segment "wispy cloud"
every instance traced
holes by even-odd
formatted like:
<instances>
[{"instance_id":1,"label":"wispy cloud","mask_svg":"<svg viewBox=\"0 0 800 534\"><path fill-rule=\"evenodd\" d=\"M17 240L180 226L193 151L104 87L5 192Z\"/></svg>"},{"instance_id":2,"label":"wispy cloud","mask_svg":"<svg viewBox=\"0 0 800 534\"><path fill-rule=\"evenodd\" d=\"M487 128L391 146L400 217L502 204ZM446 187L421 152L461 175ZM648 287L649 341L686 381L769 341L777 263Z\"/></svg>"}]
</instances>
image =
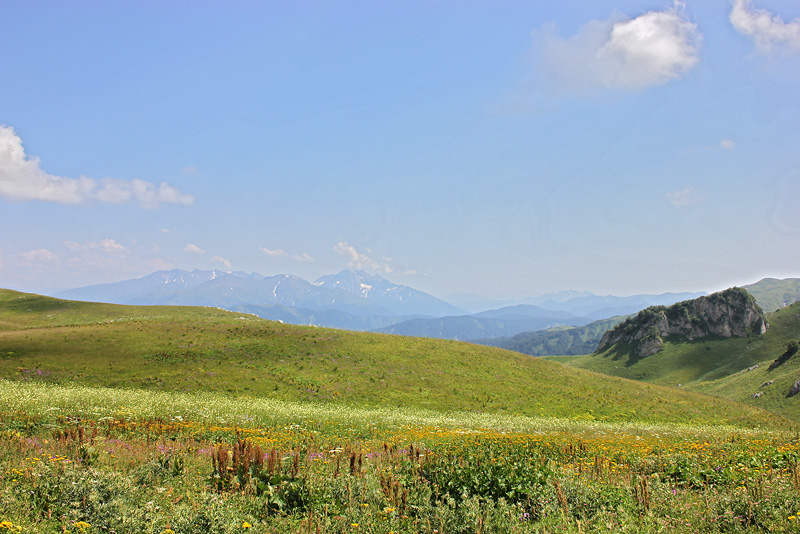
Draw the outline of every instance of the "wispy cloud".
<instances>
[{"instance_id":1,"label":"wispy cloud","mask_svg":"<svg viewBox=\"0 0 800 534\"><path fill-rule=\"evenodd\" d=\"M227 259L223 257L219 256L215 256L210 259L215 262L220 263L226 267L227 269L231 269L231 262Z\"/></svg>"},{"instance_id":2,"label":"wispy cloud","mask_svg":"<svg viewBox=\"0 0 800 534\"><path fill-rule=\"evenodd\" d=\"M345 242L339 242L334 246L334 250L347 258L349 267L355 269L368 269L381 272L390 273L394 271L391 265L391 258L384 258L380 260L373 257L371 252L368 248L365 253L358 252L353 246Z\"/></svg>"},{"instance_id":3,"label":"wispy cloud","mask_svg":"<svg viewBox=\"0 0 800 534\"><path fill-rule=\"evenodd\" d=\"M665 198L676 207L684 207L701 201L704 199L696 193L694 187L686 187L685 189L667 193Z\"/></svg>"},{"instance_id":4,"label":"wispy cloud","mask_svg":"<svg viewBox=\"0 0 800 534\"><path fill-rule=\"evenodd\" d=\"M751 38L760 52L767 53L778 47L793 52L800 51L800 18L787 23L779 16L762 9L753 8L750 0L734 0L732 9L730 13L730 21L734 28L740 33Z\"/></svg>"},{"instance_id":5,"label":"wispy cloud","mask_svg":"<svg viewBox=\"0 0 800 534\"><path fill-rule=\"evenodd\" d=\"M49 174L42 169L38 157L26 155L21 139L11 126L0 125L0 196L17 201L30 201L34 200L67 204L77 204L93 201L112 203L124 203L134 201L145 208L154 208L162 204L176 204L191 205L194 201L193 196L182 193L164 181L158 185L140 179L126 180L111 178L104 178L98 181L88 177L70 178Z\"/></svg>"},{"instance_id":6,"label":"wispy cloud","mask_svg":"<svg viewBox=\"0 0 800 534\"><path fill-rule=\"evenodd\" d=\"M116 281L127 276L137 277L155 270L166 270L174 268L173 264L153 255L156 251L150 251L138 246L126 247L111 237L97 241L64 241L62 246L54 248L40 248L4 255L5 265L4 276L14 280L19 284L41 284L44 279L55 288L73 287L106 281Z\"/></svg>"},{"instance_id":7,"label":"wispy cloud","mask_svg":"<svg viewBox=\"0 0 800 534\"><path fill-rule=\"evenodd\" d=\"M98 242L86 242L82 244L72 241L65 241L64 244L70 250L75 252L96 251L100 251L106 254L114 256L123 256L128 254L129 250L124 246L109 237Z\"/></svg>"},{"instance_id":8,"label":"wispy cloud","mask_svg":"<svg viewBox=\"0 0 800 534\"><path fill-rule=\"evenodd\" d=\"M183 249L184 252L195 254L204 254L206 250L204 250L198 246L192 243L188 243Z\"/></svg>"},{"instance_id":9,"label":"wispy cloud","mask_svg":"<svg viewBox=\"0 0 800 534\"><path fill-rule=\"evenodd\" d=\"M661 85L684 76L699 60L699 49L702 37L695 24L686 17L682 4L676 2L673 7L665 11L651 11L630 20L618 15L606 21L590 21L574 37L562 38L552 26L533 33L540 46L538 77L555 92L581 93L602 88L626 90L639 90L652 86Z\"/></svg>"},{"instance_id":10,"label":"wispy cloud","mask_svg":"<svg viewBox=\"0 0 800 534\"><path fill-rule=\"evenodd\" d=\"M296 261L303 262L314 262L315 260L313 257L306 253L301 253L303 254L296 254L291 257Z\"/></svg>"},{"instance_id":11,"label":"wispy cloud","mask_svg":"<svg viewBox=\"0 0 800 534\"><path fill-rule=\"evenodd\" d=\"M44 265L56 265L60 263L60 257L56 253L44 248L17 253L17 257L19 258L21 266L32 267L40 267Z\"/></svg>"},{"instance_id":12,"label":"wispy cloud","mask_svg":"<svg viewBox=\"0 0 800 534\"><path fill-rule=\"evenodd\" d=\"M284 250L280 249L271 249L264 247L258 247L262 252L268 256L277 258L289 256Z\"/></svg>"},{"instance_id":13,"label":"wispy cloud","mask_svg":"<svg viewBox=\"0 0 800 534\"><path fill-rule=\"evenodd\" d=\"M112 238L106 238L97 242L88 241L81 243L73 241L65 241L64 245L71 253L66 257L65 262L70 268L80 272L99 272L129 268L132 263L136 263L137 259L131 257L130 250Z\"/></svg>"},{"instance_id":14,"label":"wispy cloud","mask_svg":"<svg viewBox=\"0 0 800 534\"><path fill-rule=\"evenodd\" d=\"M724 139L719 142L719 147L725 150L733 150L736 148L736 144L733 140L729 139Z\"/></svg>"},{"instance_id":15,"label":"wispy cloud","mask_svg":"<svg viewBox=\"0 0 800 534\"><path fill-rule=\"evenodd\" d=\"M271 249L264 247L258 247L262 252L268 256L275 258L282 258L289 257L288 253L282 249ZM299 254L292 254L291 257L292 260L300 262L312 262L316 260L306 252Z\"/></svg>"}]
</instances>

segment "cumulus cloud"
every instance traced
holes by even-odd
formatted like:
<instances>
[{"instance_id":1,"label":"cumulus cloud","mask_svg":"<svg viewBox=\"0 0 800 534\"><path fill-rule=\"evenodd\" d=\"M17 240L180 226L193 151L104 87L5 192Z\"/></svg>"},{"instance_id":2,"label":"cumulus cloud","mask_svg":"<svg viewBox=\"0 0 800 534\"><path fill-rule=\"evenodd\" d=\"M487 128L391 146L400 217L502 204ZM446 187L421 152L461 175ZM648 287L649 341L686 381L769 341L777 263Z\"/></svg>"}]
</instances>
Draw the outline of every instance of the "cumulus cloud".
<instances>
[{"instance_id":1,"label":"cumulus cloud","mask_svg":"<svg viewBox=\"0 0 800 534\"><path fill-rule=\"evenodd\" d=\"M704 200L701 196L697 195L693 187L686 187L685 189L667 193L665 198L676 207L684 207Z\"/></svg>"},{"instance_id":2,"label":"cumulus cloud","mask_svg":"<svg viewBox=\"0 0 800 534\"><path fill-rule=\"evenodd\" d=\"M288 255L284 250L280 249L271 249L264 247L258 247L262 252L268 256L277 258L284 257Z\"/></svg>"},{"instance_id":3,"label":"cumulus cloud","mask_svg":"<svg viewBox=\"0 0 800 534\"><path fill-rule=\"evenodd\" d=\"M699 60L699 49L702 38L696 24L687 19L681 4L676 2L673 7L665 11L651 11L632 19L616 16L606 21L591 21L574 36L567 38L561 37L553 26L533 33L540 42L540 75L544 76L546 83L555 92L584 92L602 88L626 90L639 90L652 86L661 85L684 76Z\"/></svg>"},{"instance_id":4,"label":"cumulus cloud","mask_svg":"<svg viewBox=\"0 0 800 534\"><path fill-rule=\"evenodd\" d=\"M227 259L223 257L219 256L215 256L211 258L212 261L223 264L227 269L231 269L231 262Z\"/></svg>"},{"instance_id":5,"label":"cumulus cloud","mask_svg":"<svg viewBox=\"0 0 800 534\"><path fill-rule=\"evenodd\" d=\"M134 201L146 208L153 208L163 204L177 204L190 205L195 201L191 195L184 194L165 182L158 185L140 179L128 180L105 178L99 181L87 177L71 178L48 174L41 167L39 158L26 155L21 139L11 127L0 125L0 196L19 201L29 201L34 200L67 204L77 204L93 201L112 203L122 203Z\"/></svg>"},{"instance_id":6,"label":"cumulus cloud","mask_svg":"<svg viewBox=\"0 0 800 534\"><path fill-rule=\"evenodd\" d=\"M183 251L188 253L199 254L204 254L206 250L204 250L198 246L192 243L188 243L184 248Z\"/></svg>"},{"instance_id":7,"label":"cumulus cloud","mask_svg":"<svg viewBox=\"0 0 800 534\"><path fill-rule=\"evenodd\" d=\"M771 51L775 48L783 48L792 52L800 51L800 18L787 23L780 16L772 14L766 10L753 8L750 0L734 0L732 9L729 18L732 25L738 32L753 39L758 50L765 53Z\"/></svg>"},{"instance_id":8,"label":"cumulus cloud","mask_svg":"<svg viewBox=\"0 0 800 534\"><path fill-rule=\"evenodd\" d=\"M349 267L355 269L368 269L381 272L390 273L394 271L390 264L392 258L383 258L381 261L373 257L371 252L368 248L366 253L360 253L352 246L345 242L339 242L334 246L334 250L347 258Z\"/></svg>"},{"instance_id":9,"label":"cumulus cloud","mask_svg":"<svg viewBox=\"0 0 800 534\"><path fill-rule=\"evenodd\" d=\"M735 142L733 140L729 139L724 139L719 142L719 147L725 150L734 150L736 146Z\"/></svg>"}]
</instances>

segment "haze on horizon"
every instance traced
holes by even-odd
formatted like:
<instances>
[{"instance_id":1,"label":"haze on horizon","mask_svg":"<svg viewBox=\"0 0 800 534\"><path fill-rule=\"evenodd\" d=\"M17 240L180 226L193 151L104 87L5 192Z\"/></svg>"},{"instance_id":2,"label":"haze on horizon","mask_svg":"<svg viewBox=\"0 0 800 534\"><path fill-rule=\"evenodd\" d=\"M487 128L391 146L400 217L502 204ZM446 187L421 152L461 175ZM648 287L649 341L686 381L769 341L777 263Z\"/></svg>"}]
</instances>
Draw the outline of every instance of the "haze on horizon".
<instances>
[{"instance_id":1,"label":"haze on horizon","mask_svg":"<svg viewBox=\"0 0 800 534\"><path fill-rule=\"evenodd\" d=\"M266 274L292 273L310 280L348 268L365 270L435 295L473 294L494 298L518 298L571 289L618 295L716 290L769 277L800 277L800 103L800 3L783 0L687 1L551 1L534 2L238 2L200 6L192 3L17 2L4 6L0 83L0 287L46 293L74 287L140 277L160 269L228 269Z\"/></svg>"}]
</instances>

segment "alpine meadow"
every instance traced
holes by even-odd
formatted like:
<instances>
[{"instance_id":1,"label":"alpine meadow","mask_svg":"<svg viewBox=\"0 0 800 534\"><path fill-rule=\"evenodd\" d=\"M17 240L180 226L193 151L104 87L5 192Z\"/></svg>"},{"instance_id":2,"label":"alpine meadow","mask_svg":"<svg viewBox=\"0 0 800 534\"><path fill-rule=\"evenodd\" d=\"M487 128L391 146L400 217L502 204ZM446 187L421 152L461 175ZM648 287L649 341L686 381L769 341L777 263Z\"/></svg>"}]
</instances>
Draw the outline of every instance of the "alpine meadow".
<instances>
[{"instance_id":1,"label":"alpine meadow","mask_svg":"<svg viewBox=\"0 0 800 534\"><path fill-rule=\"evenodd\" d=\"M5 2L0 20L0 323L0 534L713 534L800 533L800 213L795 199L800 198L800 3L788 0L616 0L468 1L122 2Z\"/></svg>"}]
</instances>

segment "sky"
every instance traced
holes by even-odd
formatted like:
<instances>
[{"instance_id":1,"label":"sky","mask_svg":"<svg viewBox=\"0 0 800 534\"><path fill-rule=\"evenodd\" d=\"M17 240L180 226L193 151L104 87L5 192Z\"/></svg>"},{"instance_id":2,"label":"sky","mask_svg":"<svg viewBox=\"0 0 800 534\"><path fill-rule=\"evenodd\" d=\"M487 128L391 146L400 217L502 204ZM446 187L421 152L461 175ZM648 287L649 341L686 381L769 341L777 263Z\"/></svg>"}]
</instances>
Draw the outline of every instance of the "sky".
<instances>
[{"instance_id":1,"label":"sky","mask_svg":"<svg viewBox=\"0 0 800 534\"><path fill-rule=\"evenodd\" d=\"M619 295L688 291L713 291L770 277L800 277L800 0L645 1L603 0L188 2L33 1L5 3L0 21L0 223L0 287L50 294L63 289L135 278L163 269L217 269L300 276L309 280L345 269L361 269L453 301L466 297L519 298L567 289Z\"/></svg>"}]
</instances>

